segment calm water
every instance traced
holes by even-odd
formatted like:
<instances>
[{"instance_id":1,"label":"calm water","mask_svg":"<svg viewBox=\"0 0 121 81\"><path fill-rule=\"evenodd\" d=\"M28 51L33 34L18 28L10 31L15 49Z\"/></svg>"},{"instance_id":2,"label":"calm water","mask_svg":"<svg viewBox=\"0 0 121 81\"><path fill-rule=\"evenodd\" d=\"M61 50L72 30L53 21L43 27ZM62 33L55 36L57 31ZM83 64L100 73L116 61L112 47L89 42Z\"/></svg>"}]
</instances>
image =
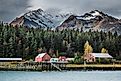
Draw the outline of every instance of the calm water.
<instances>
[{"instance_id":1,"label":"calm water","mask_svg":"<svg viewBox=\"0 0 121 81\"><path fill-rule=\"evenodd\" d=\"M59 72L31 72L15 71L0 71L0 81L121 81L121 71L75 71Z\"/></svg>"}]
</instances>

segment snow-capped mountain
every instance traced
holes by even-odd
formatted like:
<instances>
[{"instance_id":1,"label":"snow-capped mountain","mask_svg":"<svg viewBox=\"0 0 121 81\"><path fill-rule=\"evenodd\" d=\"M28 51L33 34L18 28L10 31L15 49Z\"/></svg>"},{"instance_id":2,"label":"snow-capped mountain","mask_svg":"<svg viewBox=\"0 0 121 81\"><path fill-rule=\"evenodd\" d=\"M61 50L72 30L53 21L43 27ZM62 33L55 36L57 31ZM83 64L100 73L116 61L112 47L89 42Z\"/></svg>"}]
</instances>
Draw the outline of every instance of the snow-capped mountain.
<instances>
[{"instance_id":1,"label":"snow-capped mountain","mask_svg":"<svg viewBox=\"0 0 121 81\"><path fill-rule=\"evenodd\" d=\"M88 13L83 14L85 15L76 16L78 15L66 14L51 14L46 12L41 9L39 9L37 10L31 11L27 13L26 13L22 16L13 20L10 24L14 26L18 25L19 26L21 25L26 26L32 28L30 27L36 28L40 27L45 28L49 27L50 28L58 28L59 30L68 29L78 29L82 31L88 31L90 30L95 31L99 30L97 31L107 31L105 32L109 31L114 32L116 31L121 34L121 20L118 19L108 15L98 10L95 10Z\"/></svg>"},{"instance_id":2,"label":"snow-capped mountain","mask_svg":"<svg viewBox=\"0 0 121 81\"><path fill-rule=\"evenodd\" d=\"M20 25L36 28L41 27L46 28L44 27L49 27L50 28L59 26L61 23L65 21L65 19L66 19L71 15L69 14L59 14L55 15L47 13L41 9L36 10L32 11L31 11L27 13L26 13L22 16L18 18L17 18L10 23L10 24L14 26L19 25L20 27Z\"/></svg>"},{"instance_id":3,"label":"snow-capped mountain","mask_svg":"<svg viewBox=\"0 0 121 81\"><path fill-rule=\"evenodd\" d=\"M93 31L97 30L99 31L103 30L101 31L109 31L113 32L118 31L116 32L121 33L121 24L120 20L111 16L109 16L98 10L93 10L95 11L92 11L88 13L86 13L83 15L82 16L72 15L66 20L58 27L60 30L68 28L69 29L77 29L85 31L89 31L91 29Z\"/></svg>"}]
</instances>

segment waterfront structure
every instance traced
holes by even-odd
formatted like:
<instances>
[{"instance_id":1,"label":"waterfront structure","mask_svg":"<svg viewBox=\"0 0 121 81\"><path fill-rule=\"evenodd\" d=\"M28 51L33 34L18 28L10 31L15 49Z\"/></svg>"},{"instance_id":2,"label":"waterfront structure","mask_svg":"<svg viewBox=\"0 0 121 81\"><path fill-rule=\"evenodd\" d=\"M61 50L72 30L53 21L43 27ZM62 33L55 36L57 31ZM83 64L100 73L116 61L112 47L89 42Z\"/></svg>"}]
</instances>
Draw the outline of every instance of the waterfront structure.
<instances>
[{"instance_id":1,"label":"waterfront structure","mask_svg":"<svg viewBox=\"0 0 121 81\"><path fill-rule=\"evenodd\" d=\"M39 55L35 57L35 62L41 62L50 61L51 57L46 53L40 53L42 54L37 54Z\"/></svg>"},{"instance_id":2,"label":"waterfront structure","mask_svg":"<svg viewBox=\"0 0 121 81\"><path fill-rule=\"evenodd\" d=\"M112 59L113 57L107 53L91 53L84 55L84 60L87 62L96 62L98 58L103 59Z\"/></svg>"},{"instance_id":3,"label":"waterfront structure","mask_svg":"<svg viewBox=\"0 0 121 81\"><path fill-rule=\"evenodd\" d=\"M74 61L74 58L66 58L66 61L69 62Z\"/></svg>"},{"instance_id":4,"label":"waterfront structure","mask_svg":"<svg viewBox=\"0 0 121 81\"><path fill-rule=\"evenodd\" d=\"M22 61L22 58L0 58L0 62L13 62L18 61L16 62L21 61Z\"/></svg>"},{"instance_id":5,"label":"waterfront structure","mask_svg":"<svg viewBox=\"0 0 121 81\"><path fill-rule=\"evenodd\" d=\"M64 62L66 61L66 57L64 56L60 56L59 59L59 61Z\"/></svg>"},{"instance_id":6,"label":"waterfront structure","mask_svg":"<svg viewBox=\"0 0 121 81\"><path fill-rule=\"evenodd\" d=\"M51 57L50 62L59 62L59 58L52 58Z\"/></svg>"}]
</instances>

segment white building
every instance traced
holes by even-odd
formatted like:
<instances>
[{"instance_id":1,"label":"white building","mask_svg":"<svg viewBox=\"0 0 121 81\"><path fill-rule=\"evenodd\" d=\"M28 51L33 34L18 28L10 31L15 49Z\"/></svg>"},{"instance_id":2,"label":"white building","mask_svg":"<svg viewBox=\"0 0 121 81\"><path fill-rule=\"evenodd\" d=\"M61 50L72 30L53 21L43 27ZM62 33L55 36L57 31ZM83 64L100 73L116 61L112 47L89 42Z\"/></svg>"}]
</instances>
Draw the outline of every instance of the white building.
<instances>
[{"instance_id":1,"label":"white building","mask_svg":"<svg viewBox=\"0 0 121 81\"><path fill-rule=\"evenodd\" d=\"M22 61L22 58L0 58L0 62L9 61Z\"/></svg>"},{"instance_id":2,"label":"white building","mask_svg":"<svg viewBox=\"0 0 121 81\"><path fill-rule=\"evenodd\" d=\"M86 62L96 62L97 57L98 58L100 58L104 59L102 58L107 59L112 59L113 57L107 53L90 53L85 55L84 56L84 60L86 60Z\"/></svg>"},{"instance_id":3,"label":"white building","mask_svg":"<svg viewBox=\"0 0 121 81\"><path fill-rule=\"evenodd\" d=\"M59 62L59 58L52 58L51 57L50 62Z\"/></svg>"}]
</instances>

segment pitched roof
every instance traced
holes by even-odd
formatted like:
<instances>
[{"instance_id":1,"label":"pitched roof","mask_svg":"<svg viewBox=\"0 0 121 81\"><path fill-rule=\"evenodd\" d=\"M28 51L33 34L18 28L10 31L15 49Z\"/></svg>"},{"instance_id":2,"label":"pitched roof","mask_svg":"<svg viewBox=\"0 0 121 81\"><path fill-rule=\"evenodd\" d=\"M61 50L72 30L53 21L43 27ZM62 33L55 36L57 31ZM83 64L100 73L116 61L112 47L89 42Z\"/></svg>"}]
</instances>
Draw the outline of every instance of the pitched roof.
<instances>
[{"instance_id":1,"label":"pitched roof","mask_svg":"<svg viewBox=\"0 0 121 81\"><path fill-rule=\"evenodd\" d=\"M39 55L35 57L37 58L41 58L47 54L48 53L40 53L42 54L37 54Z\"/></svg>"},{"instance_id":2,"label":"pitched roof","mask_svg":"<svg viewBox=\"0 0 121 81\"><path fill-rule=\"evenodd\" d=\"M114 58L112 56L107 53L91 53L94 57L105 58Z\"/></svg>"},{"instance_id":3,"label":"pitched roof","mask_svg":"<svg viewBox=\"0 0 121 81\"><path fill-rule=\"evenodd\" d=\"M13 60L11 61L16 60L14 61L18 60L22 60L22 58L0 58L1 62L3 59L3 61L7 60L5 61L9 60Z\"/></svg>"}]
</instances>

